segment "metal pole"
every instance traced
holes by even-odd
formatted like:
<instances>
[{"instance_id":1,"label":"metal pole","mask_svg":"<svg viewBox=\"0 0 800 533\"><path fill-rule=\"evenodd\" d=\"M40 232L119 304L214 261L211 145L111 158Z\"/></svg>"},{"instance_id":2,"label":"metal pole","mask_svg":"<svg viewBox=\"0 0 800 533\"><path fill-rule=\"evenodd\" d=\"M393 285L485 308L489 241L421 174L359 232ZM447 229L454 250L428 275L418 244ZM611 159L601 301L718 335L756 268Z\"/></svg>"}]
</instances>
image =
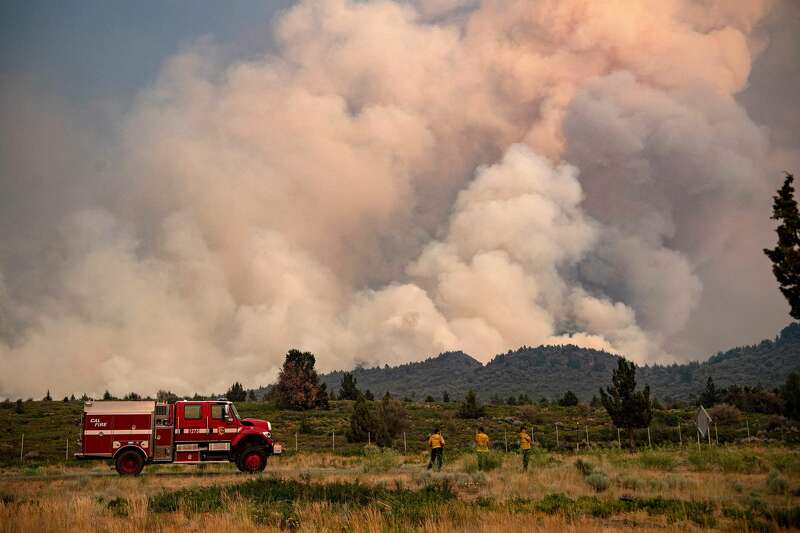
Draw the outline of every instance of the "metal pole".
<instances>
[{"instance_id":1,"label":"metal pole","mask_svg":"<svg viewBox=\"0 0 800 533\"><path fill-rule=\"evenodd\" d=\"M555 426L556 434L556 447L558 450L559 446L559 436L558 429L558 425L556 422Z\"/></svg>"},{"instance_id":2,"label":"metal pole","mask_svg":"<svg viewBox=\"0 0 800 533\"><path fill-rule=\"evenodd\" d=\"M332 447L334 453L335 451L335 431L336 430L332 431Z\"/></svg>"},{"instance_id":3,"label":"metal pole","mask_svg":"<svg viewBox=\"0 0 800 533\"><path fill-rule=\"evenodd\" d=\"M652 449L651 438L650 428L648 425L647 429L648 439L648 447Z\"/></svg>"},{"instance_id":4,"label":"metal pole","mask_svg":"<svg viewBox=\"0 0 800 533\"><path fill-rule=\"evenodd\" d=\"M69 453L69 437L66 438L65 457L65 461L68 461Z\"/></svg>"},{"instance_id":5,"label":"metal pole","mask_svg":"<svg viewBox=\"0 0 800 533\"><path fill-rule=\"evenodd\" d=\"M717 426L716 421L714 425L715 433L715 439L716 445L719 445L719 441L718 436Z\"/></svg>"},{"instance_id":6,"label":"metal pole","mask_svg":"<svg viewBox=\"0 0 800 533\"><path fill-rule=\"evenodd\" d=\"M699 429L698 427L697 434L697 443L698 453L700 450L700 434Z\"/></svg>"},{"instance_id":7,"label":"metal pole","mask_svg":"<svg viewBox=\"0 0 800 533\"><path fill-rule=\"evenodd\" d=\"M297 453L298 449L298 435L296 431L295 433L295 450Z\"/></svg>"},{"instance_id":8,"label":"metal pole","mask_svg":"<svg viewBox=\"0 0 800 533\"><path fill-rule=\"evenodd\" d=\"M504 436L505 448L506 454L508 451L508 445L507 436L507 432L504 428Z\"/></svg>"},{"instance_id":9,"label":"metal pole","mask_svg":"<svg viewBox=\"0 0 800 533\"><path fill-rule=\"evenodd\" d=\"M682 437L680 421L678 425L679 441L679 446L682 447Z\"/></svg>"},{"instance_id":10,"label":"metal pole","mask_svg":"<svg viewBox=\"0 0 800 533\"><path fill-rule=\"evenodd\" d=\"M24 443L24 432L21 437L20 459L20 463L24 462L23 461Z\"/></svg>"},{"instance_id":11,"label":"metal pole","mask_svg":"<svg viewBox=\"0 0 800 533\"><path fill-rule=\"evenodd\" d=\"M708 445L711 446L710 428L709 426L707 434Z\"/></svg>"},{"instance_id":12,"label":"metal pole","mask_svg":"<svg viewBox=\"0 0 800 533\"><path fill-rule=\"evenodd\" d=\"M371 445L371 434L372 433L368 432L368 445Z\"/></svg>"},{"instance_id":13,"label":"metal pole","mask_svg":"<svg viewBox=\"0 0 800 533\"><path fill-rule=\"evenodd\" d=\"M617 427L618 441L618 445L621 450L621 442L620 433L620 429L621 428Z\"/></svg>"},{"instance_id":14,"label":"metal pole","mask_svg":"<svg viewBox=\"0 0 800 533\"><path fill-rule=\"evenodd\" d=\"M590 447L590 444L588 431L588 427L586 424L585 427L586 439L587 447Z\"/></svg>"},{"instance_id":15,"label":"metal pole","mask_svg":"<svg viewBox=\"0 0 800 533\"><path fill-rule=\"evenodd\" d=\"M749 422L746 418L747 435L747 436L749 442L750 437Z\"/></svg>"},{"instance_id":16,"label":"metal pole","mask_svg":"<svg viewBox=\"0 0 800 533\"><path fill-rule=\"evenodd\" d=\"M579 424L576 423L576 451L579 451L580 443L580 439Z\"/></svg>"},{"instance_id":17,"label":"metal pole","mask_svg":"<svg viewBox=\"0 0 800 533\"><path fill-rule=\"evenodd\" d=\"M404 450L404 454L407 454L407 447L406 436L406 432L403 432L403 438Z\"/></svg>"}]
</instances>

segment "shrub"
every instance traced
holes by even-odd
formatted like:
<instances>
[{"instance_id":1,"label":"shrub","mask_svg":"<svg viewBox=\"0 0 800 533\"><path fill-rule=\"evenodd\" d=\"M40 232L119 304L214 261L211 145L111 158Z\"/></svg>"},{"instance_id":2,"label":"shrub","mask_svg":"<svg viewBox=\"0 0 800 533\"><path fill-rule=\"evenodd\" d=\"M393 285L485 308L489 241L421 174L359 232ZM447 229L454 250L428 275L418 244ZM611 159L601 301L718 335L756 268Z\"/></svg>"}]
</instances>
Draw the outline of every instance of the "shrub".
<instances>
[{"instance_id":1,"label":"shrub","mask_svg":"<svg viewBox=\"0 0 800 533\"><path fill-rule=\"evenodd\" d=\"M640 463L644 468L651 469L668 471L672 471L675 466L675 460L670 454L648 451L641 454L639 459Z\"/></svg>"},{"instance_id":2,"label":"shrub","mask_svg":"<svg viewBox=\"0 0 800 533\"><path fill-rule=\"evenodd\" d=\"M708 412L712 419L720 424L732 424L740 421L742 415L740 410L735 406L725 403L724 403L713 406Z\"/></svg>"},{"instance_id":3,"label":"shrub","mask_svg":"<svg viewBox=\"0 0 800 533\"><path fill-rule=\"evenodd\" d=\"M580 458L575 462L575 466L578 470L583 476L587 476L591 475L594 471L594 466L589 462Z\"/></svg>"},{"instance_id":4,"label":"shrub","mask_svg":"<svg viewBox=\"0 0 800 533\"><path fill-rule=\"evenodd\" d=\"M397 467L400 465L400 454L395 450L388 448L383 448L373 445L364 446L364 452L365 460L363 466L364 472L384 472Z\"/></svg>"},{"instance_id":5,"label":"shrub","mask_svg":"<svg viewBox=\"0 0 800 533\"><path fill-rule=\"evenodd\" d=\"M484 416L484 408L478 403L476 395L473 390L469 390L465 398L458 411L458 417L468 419L476 419Z\"/></svg>"},{"instance_id":6,"label":"shrub","mask_svg":"<svg viewBox=\"0 0 800 533\"><path fill-rule=\"evenodd\" d=\"M767 479L767 488L769 493L775 495L782 495L788 492L789 487L786 479L776 470L772 470Z\"/></svg>"},{"instance_id":7,"label":"shrub","mask_svg":"<svg viewBox=\"0 0 800 533\"><path fill-rule=\"evenodd\" d=\"M596 492L603 492L609 488L610 482L608 476L604 473L600 471L595 471L586 477L586 481L588 485L592 487Z\"/></svg>"}]
</instances>

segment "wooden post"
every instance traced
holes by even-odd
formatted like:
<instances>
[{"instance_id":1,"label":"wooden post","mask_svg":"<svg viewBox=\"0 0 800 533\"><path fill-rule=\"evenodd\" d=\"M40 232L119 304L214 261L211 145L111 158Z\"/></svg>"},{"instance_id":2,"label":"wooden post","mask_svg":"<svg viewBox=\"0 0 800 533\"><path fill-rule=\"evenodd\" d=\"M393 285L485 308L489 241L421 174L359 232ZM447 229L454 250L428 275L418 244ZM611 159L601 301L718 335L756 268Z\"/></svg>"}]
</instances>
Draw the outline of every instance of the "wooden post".
<instances>
[{"instance_id":1,"label":"wooden post","mask_svg":"<svg viewBox=\"0 0 800 533\"><path fill-rule=\"evenodd\" d=\"M404 430L403 435L404 453L405 454L407 454L407 446L406 437L406 433Z\"/></svg>"},{"instance_id":2,"label":"wooden post","mask_svg":"<svg viewBox=\"0 0 800 533\"><path fill-rule=\"evenodd\" d=\"M579 451L580 447L580 437L579 424L576 423L576 452Z\"/></svg>"},{"instance_id":3,"label":"wooden post","mask_svg":"<svg viewBox=\"0 0 800 533\"><path fill-rule=\"evenodd\" d=\"M700 450L700 436L699 427L697 430L697 443L698 453Z\"/></svg>"},{"instance_id":4,"label":"wooden post","mask_svg":"<svg viewBox=\"0 0 800 533\"><path fill-rule=\"evenodd\" d=\"M69 437L66 438L65 457L65 462L68 461L69 455Z\"/></svg>"},{"instance_id":5,"label":"wooden post","mask_svg":"<svg viewBox=\"0 0 800 533\"><path fill-rule=\"evenodd\" d=\"M335 451L335 430L332 430L332 447L334 453Z\"/></svg>"},{"instance_id":6,"label":"wooden post","mask_svg":"<svg viewBox=\"0 0 800 533\"><path fill-rule=\"evenodd\" d=\"M648 447L652 449L652 448L650 428L648 425L647 429L648 439Z\"/></svg>"},{"instance_id":7,"label":"wooden post","mask_svg":"<svg viewBox=\"0 0 800 533\"><path fill-rule=\"evenodd\" d=\"M585 425L586 440L587 448L590 447L590 444L588 430L588 425Z\"/></svg>"},{"instance_id":8,"label":"wooden post","mask_svg":"<svg viewBox=\"0 0 800 533\"><path fill-rule=\"evenodd\" d=\"M368 445L371 445L371 432L368 432Z\"/></svg>"},{"instance_id":9,"label":"wooden post","mask_svg":"<svg viewBox=\"0 0 800 533\"><path fill-rule=\"evenodd\" d=\"M714 425L715 433L715 442L717 446L719 445L719 441L718 436L717 425L715 421Z\"/></svg>"},{"instance_id":10,"label":"wooden post","mask_svg":"<svg viewBox=\"0 0 800 533\"><path fill-rule=\"evenodd\" d=\"M505 448L506 454L508 451L508 444L507 435L507 431L508 430L504 429L504 436Z\"/></svg>"},{"instance_id":11,"label":"wooden post","mask_svg":"<svg viewBox=\"0 0 800 533\"><path fill-rule=\"evenodd\" d=\"M559 447L559 438L558 427L558 423L555 424L556 436L556 449L560 448Z\"/></svg>"},{"instance_id":12,"label":"wooden post","mask_svg":"<svg viewBox=\"0 0 800 533\"><path fill-rule=\"evenodd\" d=\"M679 441L679 445L682 449L682 439L681 426L680 421L678 425Z\"/></svg>"},{"instance_id":13,"label":"wooden post","mask_svg":"<svg viewBox=\"0 0 800 533\"><path fill-rule=\"evenodd\" d=\"M295 450L297 453L298 449L298 435L296 431L295 433Z\"/></svg>"},{"instance_id":14,"label":"wooden post","mask_svg":"<svg viewBox=\"0 0 800 533\"><path fill-rule=\"evenodd\" d=\"M24 451L24 432L21 436L20 458L20 463L24 462L23 461Z\"/></svg>"},{"instance_id":15,"label":"wooden post","mask_svg":"<svg viewBox=\"0 0 800 533\"><path fill-rule=\"evenodd\" d=\"M708 445L711 446L710 428L709 426L707 434Z\"/></svg>"},{"instance_id":16,"label":"wooden post","mask_svg":"<svg viewBox=\"0 0 800 533\"><path fill-rule=\"evenodd\" d=\"M750 438L749 421L746 419L747 437L749 442Z\"/></svg>"}]
</instances>

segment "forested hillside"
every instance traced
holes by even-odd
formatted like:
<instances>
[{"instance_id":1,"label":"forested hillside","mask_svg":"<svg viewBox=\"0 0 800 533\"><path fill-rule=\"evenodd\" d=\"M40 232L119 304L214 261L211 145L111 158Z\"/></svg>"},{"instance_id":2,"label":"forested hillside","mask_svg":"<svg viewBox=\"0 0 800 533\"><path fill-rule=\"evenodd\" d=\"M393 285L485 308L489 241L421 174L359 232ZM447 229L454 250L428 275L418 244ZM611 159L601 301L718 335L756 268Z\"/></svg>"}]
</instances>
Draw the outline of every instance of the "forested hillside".
<instances>
[{"instance_id":1,"label":"forested hillside","mask_svg":"<svg viewBox=\"0 0 800 533\"><path fill-rule=\"evenodd\" d=\"M497 396L503 398L525 394L534 399L542 397L554 399L571 389L581 400L588 400L598 393L599 388L608 384L616 361L615 355L605 352L568 345L556 346L525 347L499 355L484 366L463 352L448 352L424 361L394 367L358 368L353 371L361 390L369 390L377 396L389 391L394 396L421 399L429 395L439 400L445 391L453 399L461 398L471 388L484 400ZM765 340L756 345L735 348L718 354L703 362L664 366L646 366L639 369L638 376L640 383L649 383L656 398L691 400L702 391L709 376L719 385L760 385L770 389L783 383L790 372L800 367L800 324L794 323L784 329L775 340ZM334 372L320 377L330 390L338 391L343 372Z\"/></svg>"}]
</instances>

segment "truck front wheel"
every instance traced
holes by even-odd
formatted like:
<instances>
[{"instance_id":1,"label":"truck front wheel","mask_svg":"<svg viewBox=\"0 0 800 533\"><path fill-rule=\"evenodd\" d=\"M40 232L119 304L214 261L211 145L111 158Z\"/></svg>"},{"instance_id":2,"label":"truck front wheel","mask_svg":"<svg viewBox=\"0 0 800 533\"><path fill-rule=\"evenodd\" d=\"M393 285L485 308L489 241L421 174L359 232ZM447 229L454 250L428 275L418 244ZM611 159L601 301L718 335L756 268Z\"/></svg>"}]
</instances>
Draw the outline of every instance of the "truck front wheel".
<instances>
[{"instance_id":1,"label":"truck front wheel","mask_svg":"<svg viewBox=\"0 0 800 533\"><path fill-rule=\"evenodd\" d=\"M250 446L246 448L238 455L236 463L239 470L248 473L254 473L263 471L266 468L267 456L263 448L259 446Z\"/></svg>"},{"instance_id":2,"label":"truck front wheel","mask_svg":"<svg viewBox=\"0 0 800 533\"><path fill-rule=\"evenodd\" d=\"M139 452L132 450L127 450L120 453L116 460L115 464L117 472L121 475L129 475L134 476L140 474L144 466L144 459Z\"/></svg>"}]
</instances>

